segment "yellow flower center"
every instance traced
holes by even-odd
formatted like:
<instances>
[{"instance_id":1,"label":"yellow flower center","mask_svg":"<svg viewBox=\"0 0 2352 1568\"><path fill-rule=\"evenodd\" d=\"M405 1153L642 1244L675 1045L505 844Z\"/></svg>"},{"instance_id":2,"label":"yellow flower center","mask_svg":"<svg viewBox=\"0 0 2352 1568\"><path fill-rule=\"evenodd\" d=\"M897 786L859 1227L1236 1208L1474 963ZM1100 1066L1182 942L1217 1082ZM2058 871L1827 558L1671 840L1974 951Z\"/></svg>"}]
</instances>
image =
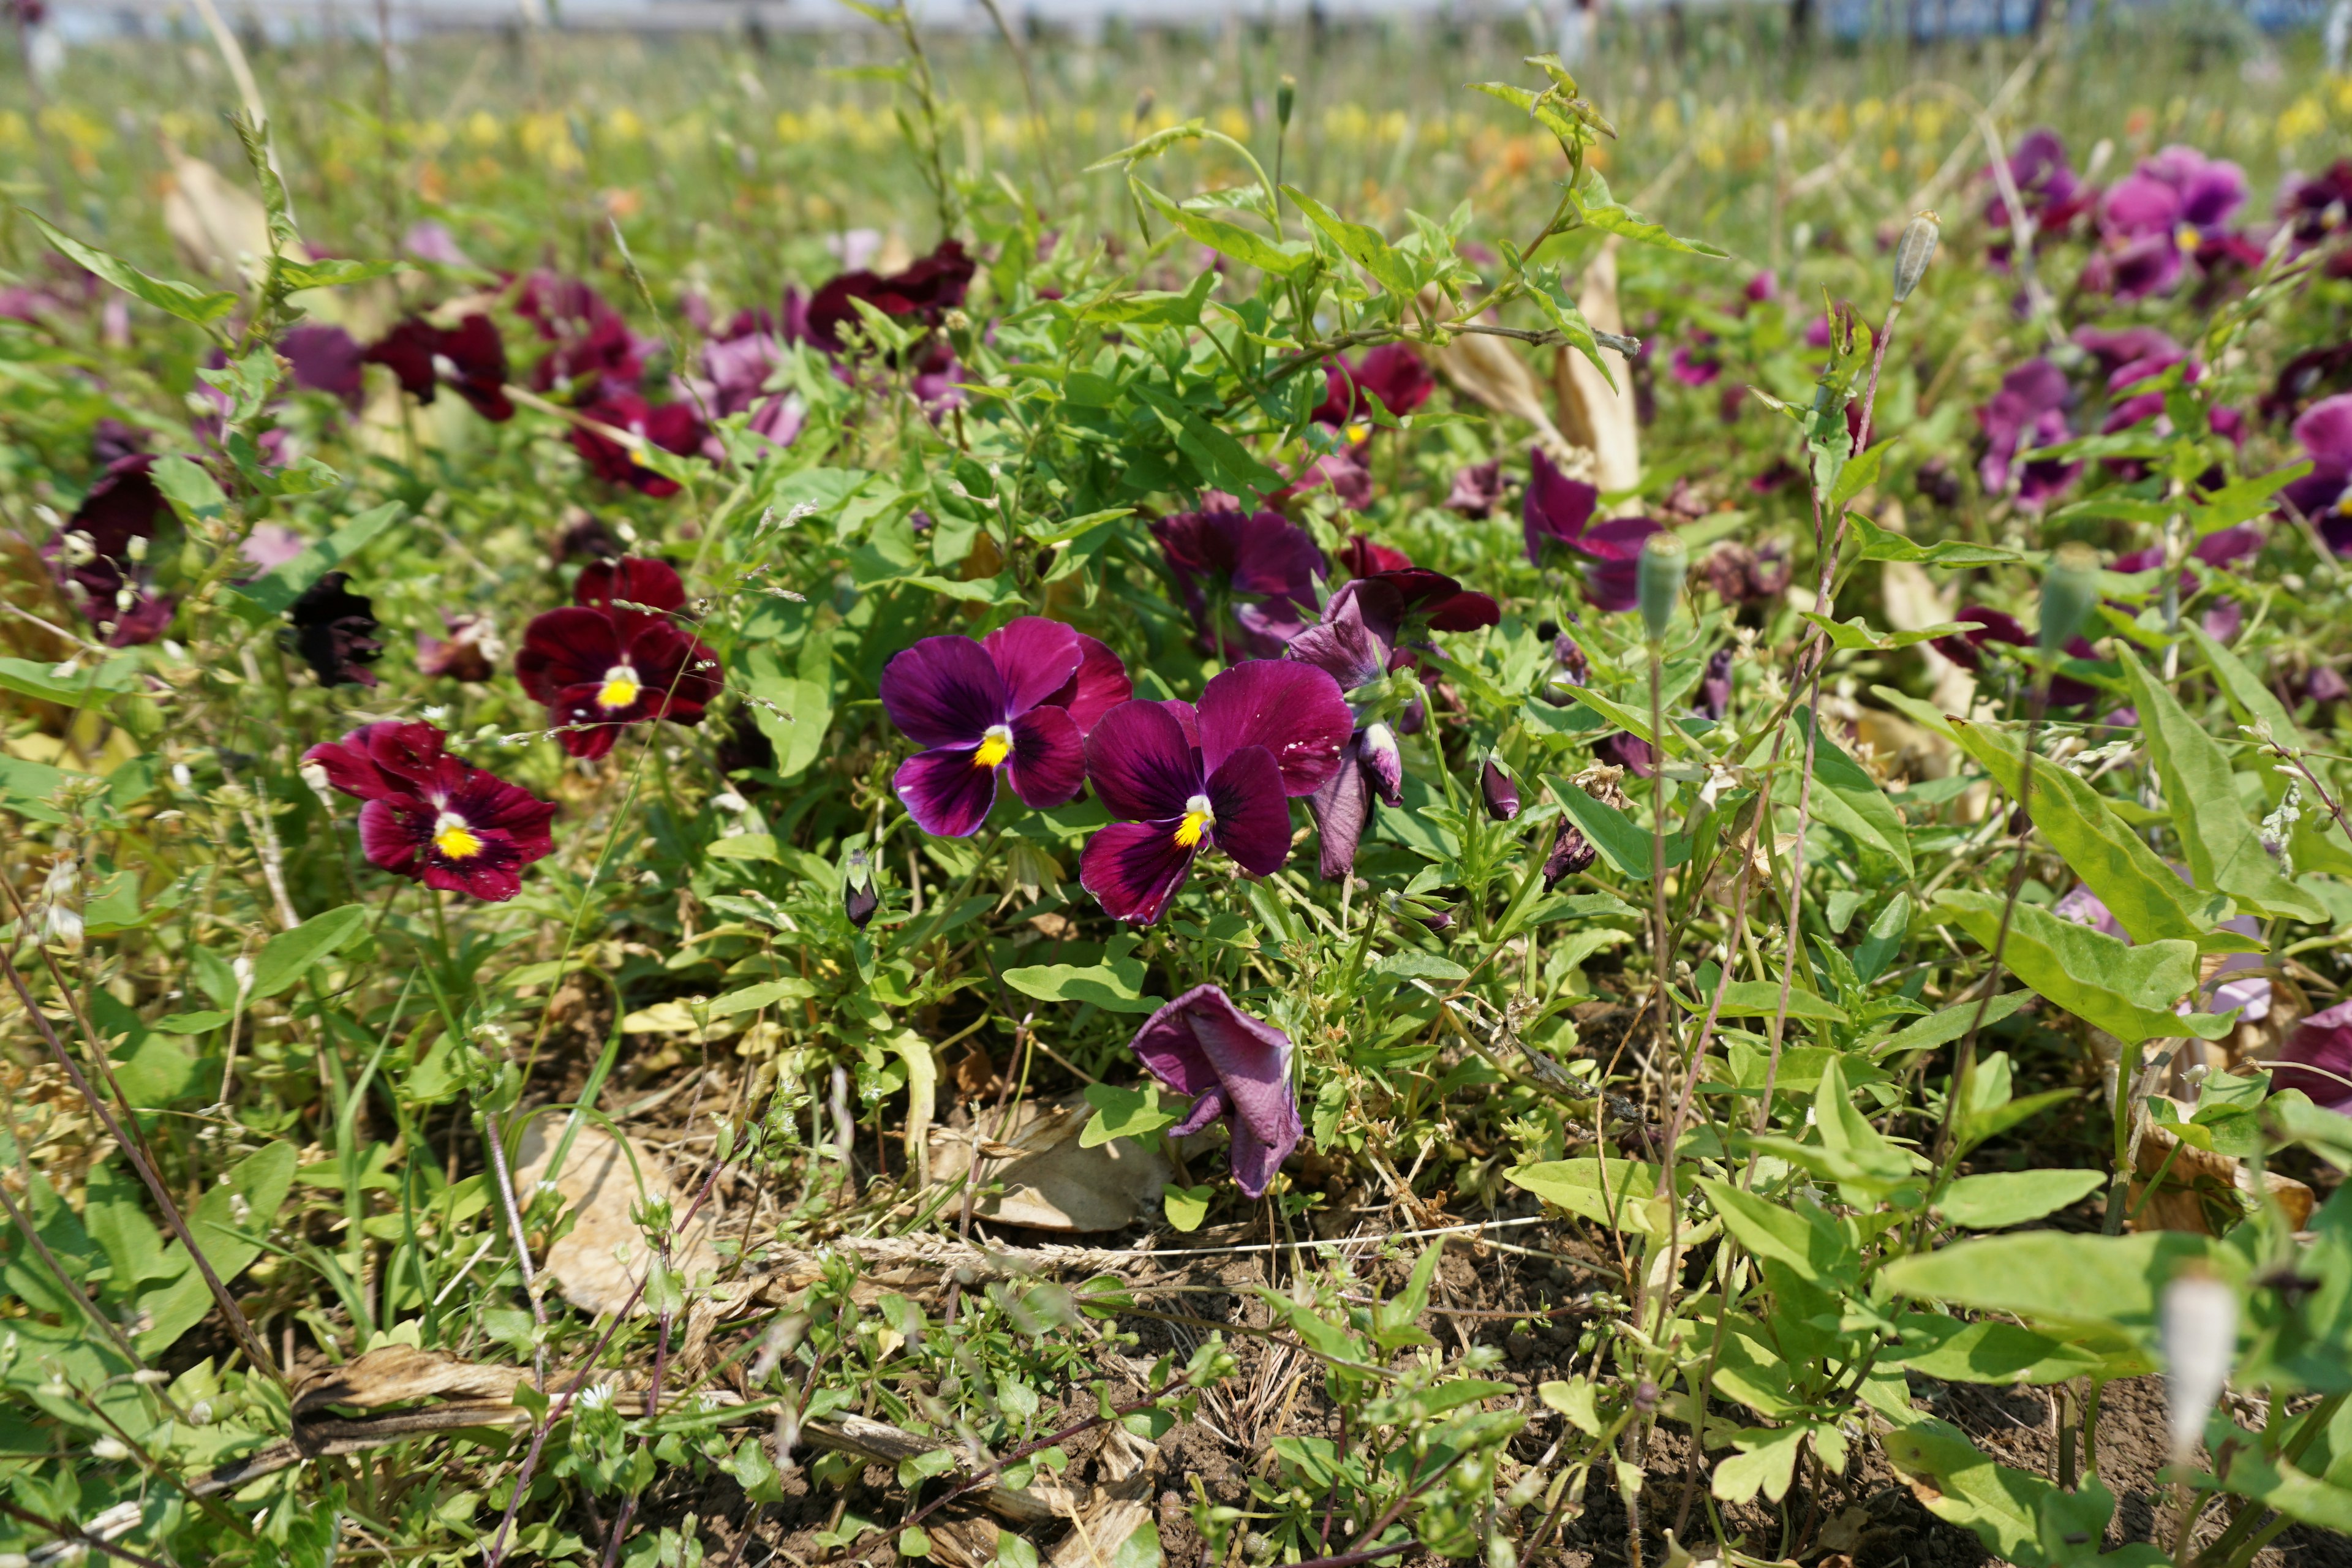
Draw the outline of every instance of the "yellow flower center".
<instances>
[{"instance_id":1,"label":"yellow flower center","mask_svg":"<svg viewBox=\"0 0 2352 1568\"><path fill-rule=\"evenodd\" d=\"M2199 249L2202 242L2202 237L2199 230L2192 226L2183 224L2177 228L2175 237L2176 247L2181 250L2193 253Z\"/></svg>"},{"instance_id":2,"label":"yellow flower center","mask_svg":"<svg viewBox=\"0 0 2352 1568\"><path fill-rule=\"evenodd\" d=\"M608 669L594 700L598 706L608 710L628 707L636 700L642 689L635 671L630 665L620 665Z\"/></svg>"},{"instance_id":3,"label":"yellow flower center","mask_svg":"<svg viewBox=\"0 0 2352 1568\"><path fill-rule=\"evenodd\" d=\"M2347 489L2336 503L2334 509L2339 515L2352 517L2352 489Z\"/></svg>"},{"instance_id":4,"label":"yellow flower center","mask_svg":"<svg viewBox=\"0 0 2352 1568\"><path fill-rule=\"evenodd\" d=\"M1197 846L1207 829L1213 826L1215 818L1207 797L1196 795L1188 801L1186 812L1175 830L1174 838L1179 845L1190 848Z\"/></svg>"},{"instance_id":5,"label":"yellow flower center","mask_svg":"<svg viewBox=\"0 0 2352 1568\"><path fill-rule=\"evenodd\" d=\"M998 724L986 731L974 756L973 766L992 769L1002 764L1011 753L1013 747L1013 735L1008 726Z\"/></svg>"},{"instance_id":6,"label":"yellow flower center","mask_svg":"<svg viewBox=\"0 0 2352 1568\"><path fill-rule=\"evenodd\" d=\"M1345 431L1346 438L1351 446L1363 444L1370 439L1373 427L1370 422L1359 422L1347 426Z\"/></svg>"},{"instance_id":7,"label":"yellow flower center","mask_svg":"<svg viewBox=\"0 0 2352 1568\"><path fill-rule=\"evenodd\" d=\"M453 813L445 811L436 819L431 839L434 847L446 858L455 860L467 859L482 853L482 840L463 819Z\"/></svg>"}]
</instances>

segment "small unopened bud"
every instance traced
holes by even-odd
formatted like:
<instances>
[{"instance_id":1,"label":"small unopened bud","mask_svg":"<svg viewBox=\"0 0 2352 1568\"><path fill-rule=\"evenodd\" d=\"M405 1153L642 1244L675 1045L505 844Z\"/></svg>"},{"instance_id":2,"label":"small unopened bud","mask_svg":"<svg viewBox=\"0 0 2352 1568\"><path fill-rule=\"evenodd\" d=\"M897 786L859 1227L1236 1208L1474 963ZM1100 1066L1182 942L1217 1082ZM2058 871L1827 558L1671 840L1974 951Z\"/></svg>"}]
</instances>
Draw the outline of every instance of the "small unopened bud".
<instances>
[{"instance_id":1,"label":"small unopened bud","mask_svg":"<svg viewBox=\"0 0 2352 1568\"><path fill-rule=\"evenodd\" d=\"M1520 800L1516 783L1496 756L1490 752L1483 763L1481 773L1481 792L1486 808L1491 819L1506 823L1515 818L1520 810Z\"/></svg>"},{"instance_id":2,"label":"small unopened bud","mask_svg":"<svg viewBox=\"0 0 2352 1568\"><path fill-rule=\"evenodd\" d=\"M878 906L878 892L867 853L863 849L852 849L845 859L844 912L853 927L863 930L871 920Z\"/></svg>"},{"instance_id":3,"label":"small unopened bud","mask_svg":"<svg viewBox=\"0 0 2352 1568\"><path fill-rule=\"evenodd\" d=\"M1366 728L1360 744L1360 754L1364 769L1382 802L1392 807L1402 805L1402 757L1394 732L1386 723L1376 721Z\"/></svg>"},{"instance_id":4,"label":"small unopened bud","mask_svg":"<svg viewBox=\"0 0 2352 1568\"><path fill-rule=\"evenodd\" d=\"M129 559L133 564L143 563L147 557L150 542L144 536L131 535L126 542L126 552Z\"/></svg>"},{"instance_id":5,"label":"small unopened bud","mask_svg":"<svg viewBox=\"0 0 2352 1568\"><path fill-rule=\"evenodd\" d=\"M1905 301L1917 286L1937 248L1940 236L1940 219L1935 213L1923 211L1909 220L1895 246L1893 298L1897 304Z\"/></svg>"},{"instance_id":6,"label":"small unopened bud","mask_svg":"<svg viewBox=\"0 0 2352 1568\"><path fill-rule=\"evenodd\" d=\"M95 540L91 534L83 530L72 530L65 533L60 542L60 553L68 565L81 565L89 563L97 558Z\"/></svg>"},{"instance_id":7,"label":"small unopened bud","mask_svg":"<svg viewBox=\"0 0 2352 1568\"><path fill-rule=\"evenodd\" d=\"M130 1457L131 1451L127 1446L119 1439L111 1436L101 1436L90 1445L90 1452L94 1458L103 1460L120 1460Z\"/></svg>"},{"instance_id":8,"label":"small unopened bud","mask_svg":"<svg viewBox=\"0 0 2352 1568\"><path fill-rule=\"evenodd\" d=\"M251 991L254 976L253 960L247 955L241 953L231 961L230 968L237 988L237 994L240 1000Z\"/></svg>"},{"instance_id":9,"label":"small unopened bud","mask_svg":"<svg viewBox=\"0 0 2352 1568\"><path fill-rule=\"evenodd\" d=\"M1276 109L1278 126L1286 132L1292 119L1295 107L1297 89L1296 77L1286 73L1280 78L1276 95Z\"/></svg>"},{"instance_id":10,"label":"small unopened bud","mask_svg":"<svg viewBox=\"0 0 2352 1568\"><path fill-rule=\"evenodd\" d=\"M1688 565L1688 549L1679 535L1668 531L1651 535L1644 541L1639 560L1637 584L1638 605L1652 642L1662 641L1670 626L1683 589Z\"/></svg>"},{"instance_id":11,"label":"small unopened bud","mask_svg":"<svg viewBox=\"0 0 2352 1568\"><path fill-rule=\"evenodd\" d=\"M2045 656L2055 657L2076 637L2098 599L2099 562L2096 552L2085 543L2071 541L2057 546L2043 579L2038 646Z\"/></svg>"},{"instance_id":12,"label":"small unopened bud","mask_svg":"<svg viewBox=\"0 0 2352 1568\"><path fill-rule=\"evenodd\" d=\"M2173 1464L2188 1466L2202 1436L2205 1424L2225 1385L2234 1358L2238 1314L2236 1294L2227 1284L2203 1273L2186 1273L2167 1285L2160 1305L2160 1337L2166 1365L2168 1426Z\"/></svg>"}]
</instances>

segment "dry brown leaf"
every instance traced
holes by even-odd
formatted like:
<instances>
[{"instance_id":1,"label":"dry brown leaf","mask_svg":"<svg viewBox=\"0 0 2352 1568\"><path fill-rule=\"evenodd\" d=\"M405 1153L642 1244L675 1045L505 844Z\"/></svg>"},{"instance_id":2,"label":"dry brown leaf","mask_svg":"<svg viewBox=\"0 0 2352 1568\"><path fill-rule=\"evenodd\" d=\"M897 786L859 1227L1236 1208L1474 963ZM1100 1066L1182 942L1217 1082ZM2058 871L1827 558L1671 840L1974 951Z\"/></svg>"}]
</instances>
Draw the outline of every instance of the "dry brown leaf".
<instances>
[{"instance_id":1,"label":"dry brown leaf","mask_svg":"<svg viewBox=\"0 0 2352 1568\"><path fill-rule=\"evenodd\" d=\"M1141 1500L1107 1497L1097 1493L1091 1505L1073 1516L1071 1531L1055 1550L1047 1561L1047 1568L1110 1568L1120 1549L1151 1517L1150 1506Z\"/></svg>"},{"instance_id":2,"label":"dry brown leaf","mask_svg":"<svg viewBox=\"0 0 2352 1568\"><path fill-rule=\"evenodd\" d=\"M254 195L201 159L175 153L163 205L165 227L188 264L230 283L257 276L270 251L267 213Z\"/></svg>"},{"instance_id":3,"label":"dry brown leaf","mask_svg":"<svg viewBox=\"0 0 2352 1568\"><path fill-rule=\"evenodd\" d=\"M1588 448L1592 455L1590 480L1604 492L1628 491L1640 483L1639 421L1631 377L1621 358L1615 387L1582 353L1564 347L1558 353L1553 375L1560 433L1571 443ZM1622 335L1623 320L1618 294L1617 239L1608 240L1584 269L1580 287L1579 310L1594 330ZM1619 509L1639 508L1638 499L1629 497Z\"/></svg>"},{"instance_id":4,"label":"dry brown leaf","mask_svg":"<svg viewBox=\"0 0 2352 1568\"><path fill-rule=\"evenodd\" d=\"M2238 1198L2263 1194L2278 1202L2294 1230L2305 1227L2316 1198L2310 1186L2273 1171L2263 1171L2260 1182L2242 1160L2182 1143L2167 1126L2150 1118L2142 1124L2134 1163L2143 1179L2133 1181L2129 1201L2136 1214L2129 1223L2134 1230L2166 1230L2220 1236L2218 1220L2232 1219L2239 1210ZM2182 1121L2193 1115L2195 1105L2176 1100L2168 1101ZM2161 1171L2160 1184L2150 1196L2147 1189Z\"/></svg>"},{"instance_id":5,"label":"dry brown leaf","mask_svg":"<svg viewBox=\"0 0 2352 1568\"><path fill-rule=\"evenodd\" d=\"M688 1203L672 1186L663 1164L633 1139L625 1143L591 1123L579 1126L562 1172L551 1178L548 1168L565 1125L562 1116L534 1117L525 1131L514 1175L518 1201L527 1203L530 1190L551 1179L577 1219L571 1232L550 1247L541 1266L569 1302L597 1314L618 1312L625 1307L645 1273L649 1252L643 1237L630 1211L650 1201L667 1201L675 1218L684 1218ZM689 1283L718 1269L719 1260L709 1241L711 1220L708 1214L672 1245L672 1265Z\"/></svg>"},{"instance_id":6,"label":"dry brown leaf","mask_svg":"<svg viewBox=\"0 0 2352 1568\"><path fill-rule=\"evenodd\" d=\"M1131 1140L1121 1139L1090 1149L1080 1148L1076 1138L1093 1111L1082 1096L1054 1103L1019 1102L1013 1109L1012 1131L999 1140L999 1116L993 1111L984 1113L974 1130L931 1129L930 1166L935 1180L952 1180L971 1171L975 1142L985 1158L1003 1161L984 1172L985 1182L1004 1187L1001 1195L978 1200L974 1214L999 1223L1049 1230L1080 1232L1120 1229L1153 1214L1171 1173L1165 1159Z\"/></svg>"},{"instance_id":7,"label":"dry brown leaf","mask_svg":"<svg viewBox=\"0 0 2352 1568\"><path fill-rule=\"evenodd\" d=\"M373 1349L343 1366L324 1369L299 1383L291 1400L291 1413L298 1416L331 1406L373 1409L432 1398L509 1401L527 1373L520 1368L468 1363L448 1353L394 1343Z\"/></svg>"},{"instance_id":8,"label":"dry brown leaf","mask_svg":"<svg viewBox=\"0 0 2352 1568\"><path fill-rule=\"evenodd\" d=\"M1951 622L1957 610L1956 597L1949 589L1938 587L1923 568L1913 563L1892 562L1882 564L1882 604L1889 626L1897 631L1916 631ZM1916 648L1927 664L1932 684L1930 699L1941 711L1965 717L1970 714L1975 700L1975 679L1970 671L1942 655L1930 644L1921 643Z\"/></svg>"}]
</instances>

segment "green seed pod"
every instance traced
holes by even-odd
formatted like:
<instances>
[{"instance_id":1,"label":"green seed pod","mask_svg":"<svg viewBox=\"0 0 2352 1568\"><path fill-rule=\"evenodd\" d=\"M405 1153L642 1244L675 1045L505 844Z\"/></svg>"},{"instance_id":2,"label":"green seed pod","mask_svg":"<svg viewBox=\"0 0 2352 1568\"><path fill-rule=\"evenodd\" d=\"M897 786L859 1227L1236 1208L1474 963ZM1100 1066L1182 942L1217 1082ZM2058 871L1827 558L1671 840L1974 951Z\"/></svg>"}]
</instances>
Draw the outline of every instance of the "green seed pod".
<instances>
[{"instance_id":1,"label":"green seed pod","mask_svg":"<svg viewBox=\"0 0 2352 1568\"><path fill-rule=\"evenodd\" d=\"M1940 219L1935 213L1923 211L1910 219L1895 246L1893 300L1899 304L1906 300L1918 284L1937 248L1940 234Z\"/></svg>"},{"instance_id":2,"label":"green seed pod","mask_svg":"<svg viewBox=\"0 0 2352 1568\"><path fill-rule=\"evenodd\" d=\"M1280 78L1276 96L1276 106L1278 126L1286 132L1292 119L1296 101L1297 83L1294 76L1286 73Z\"/></svg>"},{"instance_id":3,"label":"green seed pod","mask_svg":"<svg viewBox=\"0 0 2352 1568\"><path fill-rule=\"evenodd\" d=\"M1662 641L1671 622L1685 584L1688 564L1687 546L1677 533L1663 531L1646 538L1638 563L1637 592L1639 608L1652 641Z\"/></svg>"},{"instance_id":4,"label":"green seed pod","mask_svg":"<svg viewBox=\"0 0 2352 1568\"><path fill-rule=\"evenodd\" d=\"M2056 547L2042 583L2039 647L2043 655L2056 658L2079 632L2097 602L2100 567L2096 551L2079 542L2068 542Z\"/></svg>"}]
</instances>

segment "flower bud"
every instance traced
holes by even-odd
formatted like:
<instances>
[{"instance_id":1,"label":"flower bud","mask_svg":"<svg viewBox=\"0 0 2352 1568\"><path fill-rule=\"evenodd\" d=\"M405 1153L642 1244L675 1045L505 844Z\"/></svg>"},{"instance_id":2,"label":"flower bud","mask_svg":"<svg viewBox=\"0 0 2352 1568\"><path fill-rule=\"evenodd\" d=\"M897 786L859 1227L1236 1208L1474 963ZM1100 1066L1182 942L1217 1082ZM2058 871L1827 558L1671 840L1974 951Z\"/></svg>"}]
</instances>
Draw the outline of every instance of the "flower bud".
<instances>
[{"instance_id":1,"label":"flower bud","mask_svg":"<svg viewBox=\"0 0 2352 1568\"><path fill-rule=\"evenodd\" d=\"M1394 732L1387 723L1375 721L1364 730L1360 752L1365 772L1382 803L1392 807L1402 805L1402 757Z\"/></svg>"},{"instance_id":2,"label":"flower bud","mask_svg":"<svg viewBox=\"0 0 2352 1568\"><path fill-rule=\"evenodd\" d=\"M132 563L142 563L146 559L149 549L149 540L142 536L133 535L126 541L126 555Z\"/></svg>"},{"instance_id":3,"label":"flower bud","mask_svg":"<svg viewBox=\"0 0 2352 1568\"><path fill-rule=\"evenodd\" d=\"M1563 818L1560 822L1542 870L1545 889L1548 892L1567 877L1588 869L1597 859L1597 850L1572 821Z\"/></svg>"},{"instance_id":4,"label":"flower bud","mask_svg":"<svg viewBox=\"0 0 2352 1568\"><path fill-rule=\"evenodd\" d=\"M2099 563L2095 551L2080 542L2068 542L2056 547L2042 583L2039 646L2044 656L2056 657L2078 633L2098 600Z\"/></svg>"},{"instance_id":5,"label":"flower bud","mask_svg":"<svg viewBox=\"0 0 2352 1568\"><path fill-rule=\"evenodd\" d=\"M2166 1366L2168 1417L2173 1464L2188 1466L2202 1436L2205 1424L2226 1384L2235 1352L2238 1308L2235 1292L2225 1283L2203 1273L2185 1273L2166 1286L2160 1305L2159 1333Z\"/></svg>"},{"instance_id":6,"label":"flower bud","mask_svg":"<svg viewBox=\"0 0 2352 1568\"><path fill-rule=\"evenodd\" d=\"M1516 784L1496 755L1490 752L1484 763L1481 772L1481 791L1486 808L1492 820L1508 822L1518 815L1521 804Z\"/></svg>"},{"instance_id":7,"label":"flower bud","mask_svg":"<svg viewBox=\"0 0 2352 1568\"><path fill-rule=\"evenodd\" d=\"M1906 226L1895 246L1893 299L1898 304L1906 300L1918 284L1937 248L1940 236L1940 220L1935 213L1924 211L1915 216Z\"/></svg>"},{"instance_id":8,"label":"flower bud","mask_svg":"<svg viewBox=\"0 0 2352 1568\"><path fill-rule=\"evenodd\" d=\"M1286 132L1293 117L1297 89L1296 77L1286 73L1280 78L1276 95L1276 108L1278 126Z\"/></svg>"},{"instance_id":9,"label":"flower bud","mask_svg":"<svg viewBox=\"0 0 2352 1568\"><path fill-rule=\"evenodd\" d=\"M844 909L845 916L854 927L862 930L868 924L878 906L878 893L867 852L861 848L851 850L845 858L844 890Z\"/></svg>"},{"instance_id":10,"label":"flower bud","mask_svg":"<svg viewBox=\"0 0 2352 1568\"><path fill-rule=\"evenodd\" d=\"M1669 531L1653 534L1644 541L1638 563L1638 606L1652 641L1664 640L1681 595L1688 567L1687 547L1679 535Z\"/></svg>"}]
</instances>

